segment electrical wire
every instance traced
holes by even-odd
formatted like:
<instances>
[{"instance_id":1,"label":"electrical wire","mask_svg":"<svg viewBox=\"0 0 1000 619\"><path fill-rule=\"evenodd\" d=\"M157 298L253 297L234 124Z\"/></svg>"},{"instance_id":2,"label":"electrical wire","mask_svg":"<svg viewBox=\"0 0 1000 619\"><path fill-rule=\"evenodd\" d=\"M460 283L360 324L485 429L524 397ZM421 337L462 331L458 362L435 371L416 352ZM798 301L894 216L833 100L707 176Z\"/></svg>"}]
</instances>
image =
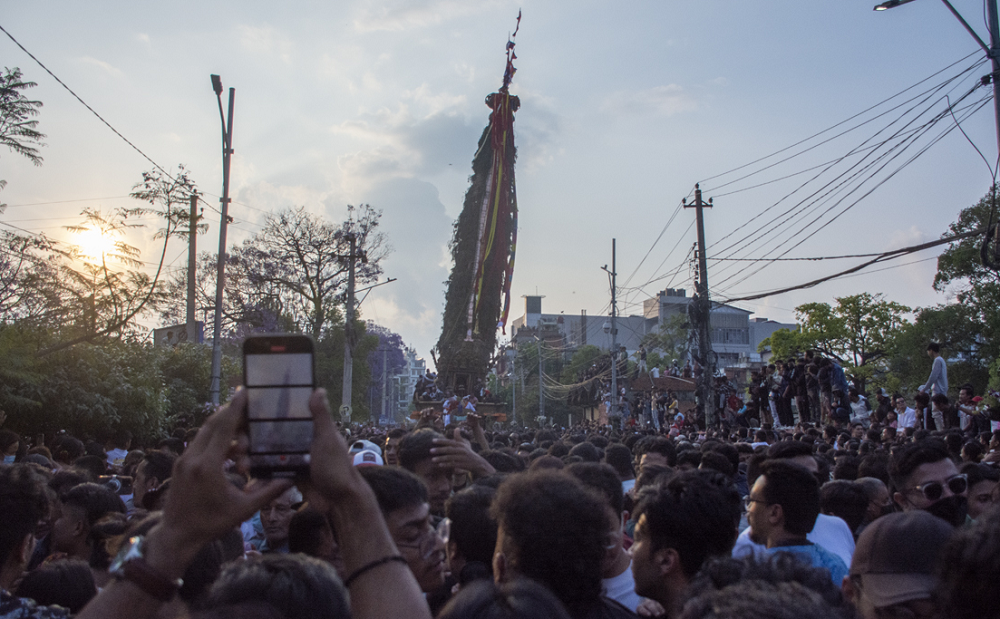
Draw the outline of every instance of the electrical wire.
<instances>
[{"instance_id":1,"label":"electrical wire","mask_svg":"<svg viewBox=\"0 0 1000 619\"><path fill-rule=\"evenodd\" d=\"M0 25L0 31L4 32L13 42L66 90L83 105L106 126L158 170L169 178L174 179L168 172L115 128L88 104L26 48L4 28Z\"/></svg>"}]
</instances>

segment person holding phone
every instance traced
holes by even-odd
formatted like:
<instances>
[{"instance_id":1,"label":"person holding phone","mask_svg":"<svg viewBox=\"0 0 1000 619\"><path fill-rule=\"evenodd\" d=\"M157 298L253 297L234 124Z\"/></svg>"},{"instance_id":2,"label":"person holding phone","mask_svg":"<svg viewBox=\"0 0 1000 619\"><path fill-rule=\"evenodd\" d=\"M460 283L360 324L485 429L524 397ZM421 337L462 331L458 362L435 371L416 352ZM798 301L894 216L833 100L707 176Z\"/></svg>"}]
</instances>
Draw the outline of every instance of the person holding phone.
<instances>
[{"instance_id":1,"label":"person holding phone","mask_svg":"<svg viewBox=\"0 0 1000 619\"><path fill-rule=\"evenodd\" d=\"M247 391L241 388L230 402L209 418L176 464L161 521L141 540L140 551L123 558L121 578L107 586L76 616L80 619L138 619L154 617L165 602L173 597L181 575L204 545L221 537L292 486L291 479L258 480L241 489L228 482L222 466L229 457L243 471L249 466L246 436L239 431L246 415ZM416 581L390 535L374 494L349 461L347 444L336 430L324 389L313 391L308 403L314 425L314 435L311 445L308 483L302 482L311 505L323 507L337 531L348 577L343 581L350 592L351 617L363 619L404 616L419 619L430 619L430 612ZM240 602L252 606L261 602L251 599Z\"/></svg>"}]
</instances>

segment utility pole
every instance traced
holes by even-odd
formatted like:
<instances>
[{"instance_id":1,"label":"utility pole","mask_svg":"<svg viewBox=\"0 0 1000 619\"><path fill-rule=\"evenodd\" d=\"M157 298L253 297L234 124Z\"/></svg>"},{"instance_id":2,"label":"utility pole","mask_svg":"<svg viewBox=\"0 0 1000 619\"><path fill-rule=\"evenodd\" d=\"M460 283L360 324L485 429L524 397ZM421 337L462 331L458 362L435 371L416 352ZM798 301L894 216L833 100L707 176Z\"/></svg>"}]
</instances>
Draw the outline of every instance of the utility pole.
<instances>
[{"instance_id":1,"label":"utility pole","mask_svg":"<svg viewBox=\"0 0 1000 619\"><path fill-rule=\"evenodd\" d=\"M511 355L511 375L512 397L512 417L516 425L517 420L516 403L516 374L515 355Z\"/></svg>"},{"instance_id":2,"label":"utility pole","mask_svg":"<svg viewBox=\"0 0 1000 619\"><path fill-rule=\"evenodd\" d=\"M539 417L545 417L544 402L544 392L542 364L543 363L542 348L542 341L536 337L536 339L538 346L539 368Z\"/></svg>"},{"instance_id":3,"label":"utility pole","mask_svg":"<svg viewBox=\"0 0 1000 619\"><path fill-rule=\"evenodd\" d=\"M618 372L617 368L618 362L617 325L616 284L616 239L612 238L612 267L609 272L606 265L602 269L609 274L611 286L611 309L610 332L612 340L611 347L611 392L610 409L608 413L609 420L613 425L617 419L618 403Z\"/></svg>"},{"instance_id":4,"label":"utility pole","mask_svg":"<svg viewBox=\"0 0 1000 619\"><path fill-rule=\"evenodd\" d=\"M220 114L223 126L223 195L220 199L221 205L221 216L217 270L217 283L215 303L210 395L213 406L217 406L220 402L221 361L221 322L225 281L226 241L228 221L230 169L232 151L232 132L235 88L229 88L228 107L228 118L223 112L221 95L223 90L221 79L218 75L211 75L213 90L217 96Z\"/></svg>"},{"instance_id":5,"label":"utility pole","mask_svg":"<svg viewBox=\"0 0 1000 619\"><path fill-rule=\"evenodd\" d=\"M702 380L699 389L705 414L706 430L715 424L715 406L713 388L715 365L710 336L711 304L708 285L706 248L703 213L703 208L712 208L712 198L707 203L703 201L700 186L695 184L695 202L689 205L685 199L683 203L684 208L696 208L699 264L699 279L697 283L696 310L699 317L698 323L699 331L699 352L702 368Z\"/></svg>"},{"instance_id":6,"label":"utility pole","mask_svg":"<svg viewBox=\"0 0 1000 619\"><path fill-rule=\"evenodd\" d=\"M383 369L382 408L382 416L384 419L387 415L387 391L388 387L387 364L387 357L388 349L383 349Z\"/></svg>"},{"instance_id":7,"label":"utility pole","mask_svg":"<svg viewBox=\"0 0 1000 619\"><path fill-rule=\"evenodd\" d=\"M188 343L195 343L197 339L195 308L196 282L196 266L197 254L196 243L198 219L197 207L198 199L197 193L193 193L190 197L189 239L189 256L187 280L186 330Z\"/></svg>"},{"instance_id":8,"label":"utility pole","mask_svg":"<svg viewBox=\"0 0 1000 619\"><path fill-rule=\"evenodd\" d=\"M353 359L355 296L355 263L358 258L365 260L364 253L356 251L357 237L353 232L347 235L350 245L350 250L347 258L349 262L349 270L347 296L347 303L345 315L345 340L342 397L342 406L350 407L352 402Z\"/></svg>"}]
</instances>

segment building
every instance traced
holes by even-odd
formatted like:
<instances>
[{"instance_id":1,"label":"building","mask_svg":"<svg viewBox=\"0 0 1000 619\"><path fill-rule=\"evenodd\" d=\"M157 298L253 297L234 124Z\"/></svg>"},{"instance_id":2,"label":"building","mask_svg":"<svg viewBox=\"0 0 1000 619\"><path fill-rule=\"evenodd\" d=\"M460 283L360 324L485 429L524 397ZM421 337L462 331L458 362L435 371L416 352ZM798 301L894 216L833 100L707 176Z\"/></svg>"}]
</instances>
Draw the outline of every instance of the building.
<instances>
[{"instance_id":1,"label":"building","mask_svg":"<svg viewBox=\"0 0 1000 619\"><path fill-rule=\"evenodd\" d=\"M606 351L611 350L612 338L610 331L610 316L588 316L584 310L579 315L562 313L556 314L543 314L542 309L541 296L525 296L525 314L511 323L512 340L515 346L522 341L534 341L535 337L545 342L547 346L571 352L583 346L592 345ZM617 316L617 344L631 354L637 350L644 336L656 330L658 325L643 316Z\"/></svg>"},{"instance_id":2,"label":"building","mask_svg":"<svg viewBox=\"0 0 1000 619\"><path fill-rule=\"evenodd\" d=\"M525 315L512 321L512 340L515 346L522 341L534 341L535 336L551 348L566 350L568 354L585 345L593 345L603 350L611 350L611 334L604 327L610 328L610 316L588 316L585 311L580 314L542 314L542 296L525 296ZM796 324L781 323L764 318L751 318L752 312L732 305L714 304L710 316L712 349L717 355L718 368L742 367L762 363L764 359L758 351L759 344L777 330L783 328L794 330L798 328ZM643 316L621 316L617 318L618 334L617 341L630 355L634 354L645 336L656 332L663 326L681 317L686 321L693 297L689 297L686 290L669 288L643 302Z\"/></svg>"},{"instance_id":3,"label":"building","mask_svg":"<svg viewBox=\"0 0 1000 619\"><path fill-rule=\"evenodd\" d=\"M710 336L713 350L718 356L717 367L724 368L735 367L761 363L763 359L758 351L759 344L777 330L783 328L795 330L799 327L795 324L781 323L764 318L751 318L752 312L731 305L721 304L713 304L710 316ZM658 325L667 324L677 316L687 317L688 309L693 299L687 296L687 290L668 288L643 303L644 317Z\"/></svg>"},{"instance_id":4,"label":"building","mask_svg":"<svg viewBox=\"0 0 1000 619\"><path fill-rule=\"evenodd\" d=\"M404 353L405 365L394 378L397 386L396 409L404 414L408 413L412 407L411 404L418 379L427 371L426 360L418 356L413 348L405 348Z\"/></svg>"}]
</instances>

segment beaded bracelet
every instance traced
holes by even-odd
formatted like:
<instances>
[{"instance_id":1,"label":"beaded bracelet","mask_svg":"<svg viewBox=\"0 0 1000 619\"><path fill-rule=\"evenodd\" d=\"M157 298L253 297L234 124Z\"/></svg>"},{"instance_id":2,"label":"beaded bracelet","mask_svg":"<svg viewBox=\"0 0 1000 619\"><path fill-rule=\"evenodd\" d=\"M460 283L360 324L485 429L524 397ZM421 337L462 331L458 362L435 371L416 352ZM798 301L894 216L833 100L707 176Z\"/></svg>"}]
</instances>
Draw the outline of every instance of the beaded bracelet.
<instances>
[{"instance_id":1,"label":"beaded bracelet","mask_svg":"<svg viewBox=\"0 0 1000 619\"><path fill-rule=\"evenodd\" d=\"M396 562L407 564L406 559L400 555L392 555L370 562L357 570L345 579L343 583L345 588L349 588L352 583L367 572L387 563Z\"/></svg>"}]
</instances>

